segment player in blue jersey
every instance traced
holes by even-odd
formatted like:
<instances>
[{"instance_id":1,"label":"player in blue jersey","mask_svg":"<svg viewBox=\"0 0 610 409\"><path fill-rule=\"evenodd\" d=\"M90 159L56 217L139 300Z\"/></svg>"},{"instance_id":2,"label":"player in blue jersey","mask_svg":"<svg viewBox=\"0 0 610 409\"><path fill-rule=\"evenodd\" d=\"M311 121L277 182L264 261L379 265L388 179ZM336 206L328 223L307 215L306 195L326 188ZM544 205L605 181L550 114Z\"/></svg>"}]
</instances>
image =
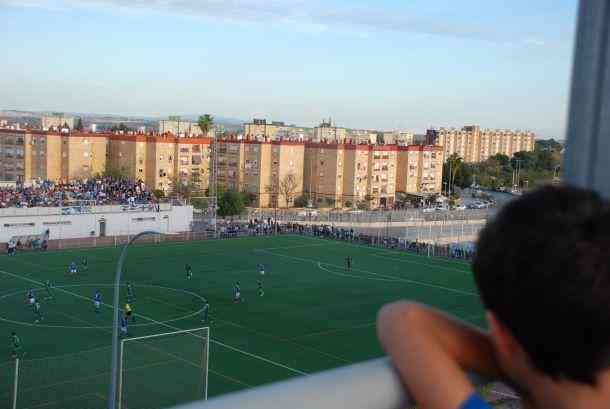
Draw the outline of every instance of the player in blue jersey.
<instances>
[{"instance_id":1,"label":"player in blue jersey","mask_svg":"<svg viewBox=\"0 0 610 409\"><path fill-rule=\"evenodd\" d=\"M239 281L234 284L233 290L234 298L234 303L241 302L243 302L243 300L241 296L241 289Z\"/></svg>"},{"instance_id":2,"label":"player in blue jersey","mask_svg":"<svg viewBox=\"0 0 610 409\"><path fill-rule=\"evenodd\" d=\"M76 262L72 261L69 266L68 269L68 271L70 275L74 275L77 274L77 266Z\"/></svg>"},{"instance_id":3,"label":"player in blue jersey","mask_svg":"<svg viewBox=\"0 0 610 409\"><path fill-rule=\"evenodd\" d=\"M99 290L96 290L93 300L94 304L95 312L99 314L100 310L102 302L102 296Z\"/></svg>"},{"instance_id":4,"label":"player in blue jersey","mask_svg":"<svg viewBox=\"0 0 610 409\"><path fill-rule=\"evenodd\" d=\"M36 301L35 292L33 288L30 288L27 292L27 296L26 296L28 304L33 307Z\"/></svg>"},{"instance_id":5,"label":"player in blue jersey","mask_svg":"<svg viewBox=\"0 0 610 409\"><path fill-rule=\"evenodd\" d=\"M120 322L120 327L121 337L124 337L128 335L128 319L125 315L121 315Z\"/></svg>"}]
</instances>

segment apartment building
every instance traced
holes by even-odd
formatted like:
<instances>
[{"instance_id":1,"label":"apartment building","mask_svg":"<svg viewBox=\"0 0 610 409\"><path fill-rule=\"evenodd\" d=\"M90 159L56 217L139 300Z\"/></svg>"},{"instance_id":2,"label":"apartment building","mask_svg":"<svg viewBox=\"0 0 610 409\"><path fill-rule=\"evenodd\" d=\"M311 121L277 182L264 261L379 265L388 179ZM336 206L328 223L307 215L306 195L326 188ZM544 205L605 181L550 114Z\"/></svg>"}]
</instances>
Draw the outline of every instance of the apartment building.
<instances>
[{"instance_id":1,"label":"apartment building","mask_svg":"<svg viewBox=\"0 0 610 409\"><path fill-rule=\"evenodd\" d=\"M311 142L305 145L304 177L305 179L304 188L309 194L314 203L335 206L342 206L344 201L343 190L344 187L343 176L345 149L345 144L329 143Z\"/></svg>"},{"instance_id":2,"label":"apartment building","mask_svg":"<svg viewBox=\"0 0 610 409\"><path fill-rule=\"evenodd\" d=\"M376 144L378 141L378 137L379 133L375 131L358 129L347 129L347 137L350 143L361 144Z\"/></svg>"},{"instance_id":3,"label":"apartment building","mask_svg":"<svg viewBox=\"0 0 610 409\"><path fill-rule=\"evenodd\" d=\"M31 158L31 156L26 154L27 150L31 149L26 136L24 132L20 131L15 131L2 129L0 132L0 182L23 182L32 178L32 172L31 167L26 167L26 155ZM34 166L38 171L43 172L46 170L38 170L39 164L35 162Z\"/></svg>"},{"instance_id":4,"label":"apartment building","mask_svg":"<svg viewBox=\"0 0 610 409\"><path fill-rule=\"evenodd\" d=\"M109 137L108 159L110 166L120 171L130 178L137 180L142 180L153 189L159 189L168 193L176 188L175 183L193 184L194 188L202 192L208 188L210 172L210 138L180 138L172 136L122 135L113 135Z\"/></svg>"},{"instance_id":5,"label":"apartment building","mask_svg":"<svg viewBox=\"0 0 610 409\"><path fill-rule=\"evenodd\" d=\"M315 142L304 142L292 140L219 139L217 149L217 183L227 189L252 193L256 199L255 205L263 207L290 207L294 199L309 191L316 203L337 206L354 205L364 201L372 207L391 207L397 192L428 194L441 192L443 148L435 146L413 146ZM208 188L211 174L211 138L182 138L169 135L68 133L36 131L20 131L1 129L0 134L0 181L29 183L34 180L64 180L88 178L103 173L106 168L115 169L133 180L143 180L149 187L170 193L177 188L176 183L191 184L202 193Z\"/></svg>"},{"instance_id":6,"label":"apartment building","mask_svg":"<svg viewBox=\"0 0 610 409\"><path fill-rule=\"evenodd\" d=\"M217 181L219 185L229 189L236 190L253 194L256 199L255 205L262 207L290 207L295 198L302 195L303 190L304 142L286 140L268 141L259 141L252 139L241 140L231 139L223 139L218 141L218 164Z\"/></svg>"},{"instance_id":7,"label":"apartment building","mask_svg":"<svg viewBox=\"0 0 610 409\"><path fill-rule=\"evenodd\" d=\"M343 205L348 202L354 205L360 202L365 202L369 191L369 176L370 167L369 158L370 146L362 144L346 144L343 156L344 162L342 177L343 181L342 193L343 197Z\"/></svg>"},{"instance_id":8,"label":"apartment building","mask_svg":"<svg viewBox=\"0 0 610 409\"><path fill-rule=\"evenodd\" d=\"M41 118L41 125L43 131L56 130L67 126L70 130L74 129L76 123L75 118L71 116L67 116L62 113L54 113L50 115L43 115Z\"/></svg>"},{"instance_id":9,"label":"apartment building","mask_svg":"<svg viewBox=\"0 0 610 409\"><path fill-rule=\"evenodd\" d=\"M397 163L397 146L391 145L342 144L334 143L308 143L306 146L304 175L305 179L304 189L309 192L316 203L323 203L340 207L349 204L354 205L358 202L367 201L371 207L391 207L395 198Z\"/></svg>"},{"instance_id":10,"label":"apartment building","mask_svg":"<svg viewBox=\"0 0 610 409\"><path fill-rule=\"evenodd\" d=\"M430 145L412 145L408 146L399 146L398 149L396 191L402 193L419 195L440 194L442 189L443 161L444 163L443 147Z\"/></svg>"},{"instance_id":11,"label":"apartment building","mask_svg":"<svg viewBox=\"0 0 610 409\"><path fill-rule=\"evenodd\" d=\"M327 121L322 121L320 125L314 128L313 141L318 142L343 143L345 142L348 136L347 128L338 127L333 125L331 118Z\"/></svg>"},{"instance_id":12,"label":"apartment building","mask_svg":"<svg viewBox=\"0 0 610 409\"><path fill-rule=\"evenodd\" d=\"M268 140L281 140L285 139L301 141L311 139L313 132L312 128L304 127L299 127L292 125L287 125L283 122L276 122L278 121L269 122L265 119L253 119L252 122L244 124L244 134L246 135L246 139Z\"/></svg>"},{"instance_id":13,"label":"apartment building","mask_svg":"<svg viewBox=\"0 0 610 409\"><path fill-rule=\"evenodd\" d=\"M502 154L511 157L517 152L522 151L533 151L535 146L535 135L533 132L516 130L482 129L479 126L474 125L470 126L465 126L461 129L449 128L429 129L427 132L427 144L443 146L445 159L454 154L459 155L465 162L474 163L483 161L497 154Z\"/></svg>"},{"instance_id":14,"label":"apartment building","mask_svg":"<svg viewBox=\"0 0 610 409\"><path fill-rule=\"evenodd\" d=\"M205 135L198 124L193 122L187 121L182 120L176 117L172 117L168 120L163 120L159 121L159 134L169 134L174 135L180 137L190 136L195 137L199 137L206 136L211 137L212 135Z\"/></svg>"},{"instance_id":15,"label":"apartment building","mask_svg":"<svg viewBox=\"0 0 610 409\"><path fill-rule=\"evenodd\" d=\"M34 131L18 131L0 130L0 180L28 183L34 180L65 180L87 178L102 172L105 166L108 141L108 135L75 133L69 134L61 134L52 132Z\"/></svg>"},{"instance_id":16,"label":"apartment building","mask_svg":"<svg viewBox=\"0 0 610 409\"><path fill-rule=\"evenodd\" d=\"M371 207L392 207L396 194L397 160L398 147L395 145L372 145L369 156L370 178L369 183L370 185Z\"/></svg>"},{"instance_id":17,"label":"apartment building","mask_svg":"<svg viewBox=\"0 0 610 409\"><path fill-rule=\"evenodd\" d=\"M244 191L243 182L244 173L246 166L250 169L255 165L260 167L261 161L251 162L246 163L245 156L245 147L244 142L236 139L218 139L217 166L217 181L218 185L226 189L231 190Z\"/></svg>"},{"instance_id":18,"label":"apartment building","mask_svg":"<svg viewBox=\"0 0 610 409\"><path fill-rule=\"evenodd\" d=\"M387 131L382 133L383 144L390 144L388 145L394 144L404 146L410 145L414 144L414 133L407 131Z\"/></svg>"}]
</instances>

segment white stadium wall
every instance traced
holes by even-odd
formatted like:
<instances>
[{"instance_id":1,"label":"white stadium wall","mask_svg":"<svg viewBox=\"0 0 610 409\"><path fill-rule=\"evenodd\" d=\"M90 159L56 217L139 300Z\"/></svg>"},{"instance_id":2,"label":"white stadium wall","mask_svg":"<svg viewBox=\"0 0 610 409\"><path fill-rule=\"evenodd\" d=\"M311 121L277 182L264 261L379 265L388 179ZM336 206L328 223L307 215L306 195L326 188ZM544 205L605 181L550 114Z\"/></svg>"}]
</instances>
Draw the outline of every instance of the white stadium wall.
<instances>
[{"instance_id":1,"label":"white stadium wall","mask_svg":"<svg viewBox=\"0 0 610 409\"><path fill-rule=\"evenodd\" d=\"M79 206L56 208L19 208L0 209L0 243L5 243L15 236L22 236L39 235L49 229L51 240L91 237L101 237L101 230L105 224L105 236L133 235L146 230L153 230L166 234L185 232L190 230L193 219L193 206L175 206L162 204L157 207L152 205L128 206L95 206L89 207Z\"/></svg>"}]
</instances>

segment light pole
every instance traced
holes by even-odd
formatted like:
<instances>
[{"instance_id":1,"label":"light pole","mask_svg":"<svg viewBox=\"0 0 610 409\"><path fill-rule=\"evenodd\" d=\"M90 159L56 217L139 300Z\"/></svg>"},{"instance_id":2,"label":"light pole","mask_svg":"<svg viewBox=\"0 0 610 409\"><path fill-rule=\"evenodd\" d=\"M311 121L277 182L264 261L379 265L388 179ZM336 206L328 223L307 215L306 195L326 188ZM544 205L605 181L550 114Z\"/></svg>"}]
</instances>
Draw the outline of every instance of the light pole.
<instances>
[{"instance_id":1,"label":"light pole","mask_svg":"<svg viewBox=\"0 0 610 409\"><path fill-rule=\"evenodd\" d=\"M122 274L122 270L128 247L139 238L145 235L152 234L159 234L158 232L152 231L144 231L133 236L124 246L117 263L114 287L113 314L114 314L113 320L112 341L111 374L109 395L108 404L108 409L115 409L117 402L118 359L118 335L119 313L120 283Z\"/></svg>"}]
</instances>

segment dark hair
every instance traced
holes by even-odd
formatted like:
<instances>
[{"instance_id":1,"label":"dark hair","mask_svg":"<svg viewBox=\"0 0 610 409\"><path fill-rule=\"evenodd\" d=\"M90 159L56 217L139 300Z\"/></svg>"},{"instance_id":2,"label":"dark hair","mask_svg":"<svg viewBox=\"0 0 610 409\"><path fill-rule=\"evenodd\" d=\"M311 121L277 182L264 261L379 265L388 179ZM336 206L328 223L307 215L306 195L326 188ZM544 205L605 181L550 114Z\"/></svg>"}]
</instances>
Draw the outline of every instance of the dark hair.
<instances>
[{"instance_id":1,"label":"dark hair","mask_svg":"<svg viewBox=\"0 0 610 409\"><path fill-rule=\"evenodd\" d=\"M483 230L478 241L477 253L473 265L474 276L485 307L494 313L501 322L509 328L528 354L534 365L542 372L556 379L563 378L594 385L597 373L610 366L610 209L608 203L594 192L577 188L548 186L527 194L507 204Z\"/></svg>"}]
</instances>

